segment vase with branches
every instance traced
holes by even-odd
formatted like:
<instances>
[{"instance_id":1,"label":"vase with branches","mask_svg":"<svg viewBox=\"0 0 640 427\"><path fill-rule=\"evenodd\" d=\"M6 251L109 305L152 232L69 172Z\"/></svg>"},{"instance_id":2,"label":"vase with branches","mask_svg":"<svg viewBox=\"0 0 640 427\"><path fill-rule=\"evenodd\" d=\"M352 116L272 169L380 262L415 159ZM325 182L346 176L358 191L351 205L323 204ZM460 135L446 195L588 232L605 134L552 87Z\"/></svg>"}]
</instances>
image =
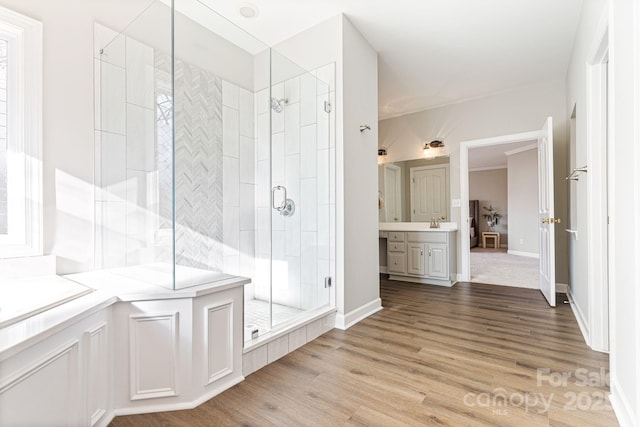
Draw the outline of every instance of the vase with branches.
<instances>
[{"instance_id":1,"label":"vase with branches","mask_svg":"<svg viewBox=\"0 0 640 427\"><path fill-rule=\"evenodd\" d=\"M502 216L502 215L498 213L496 209L494 209L491 204L489 207L483 206L484 214L482 214L483 218L486 220L489 227L490 231L494 231L494 227L498 224L499 220Z\"/></svg>"}]
</instances>

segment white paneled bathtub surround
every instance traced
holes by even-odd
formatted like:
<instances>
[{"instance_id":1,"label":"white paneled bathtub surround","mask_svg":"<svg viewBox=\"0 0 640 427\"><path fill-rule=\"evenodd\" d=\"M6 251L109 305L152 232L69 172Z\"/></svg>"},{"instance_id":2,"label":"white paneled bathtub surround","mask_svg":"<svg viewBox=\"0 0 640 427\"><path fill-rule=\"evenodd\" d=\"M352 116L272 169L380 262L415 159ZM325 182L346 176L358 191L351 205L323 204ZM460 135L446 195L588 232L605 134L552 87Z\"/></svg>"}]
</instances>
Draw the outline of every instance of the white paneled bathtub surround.
<instances>
[{"instance_id":1,"label":"white paneled bathtub surround","mask_svg":"<svg viewBox=\"0 0 640 427\"><path fill-rule=\"evenodd\" d=\"M0 425L107 425L114 415L193 408L242 380L242 288L249 280L237 277L176 291L164 289L138 280L103 271L73 275L58 280L91 287L95 291L83 297L5 327L0 330Z\"/></svg>"}]
</instances>

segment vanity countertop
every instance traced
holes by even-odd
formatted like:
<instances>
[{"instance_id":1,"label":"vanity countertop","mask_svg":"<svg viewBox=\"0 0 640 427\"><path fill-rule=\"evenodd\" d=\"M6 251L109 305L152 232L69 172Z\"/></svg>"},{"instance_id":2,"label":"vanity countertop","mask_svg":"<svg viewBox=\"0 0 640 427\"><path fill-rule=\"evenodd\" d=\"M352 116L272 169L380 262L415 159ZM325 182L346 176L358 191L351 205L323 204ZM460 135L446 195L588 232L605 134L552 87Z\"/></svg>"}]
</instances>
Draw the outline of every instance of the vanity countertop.
<instances>
[{"instance_id":1,"label":"vanity countertop","mask_svg":"<svg viewBox=\"0 0 640 427\"><path fill-rule=\"evenodd\" d=\"M433 232L452 232L457 231L457 223L453 222L441 222L439 228L430 228L430 222L381 222L379 225L379 231L410 231Z\"/></svg>"}]
</instances>

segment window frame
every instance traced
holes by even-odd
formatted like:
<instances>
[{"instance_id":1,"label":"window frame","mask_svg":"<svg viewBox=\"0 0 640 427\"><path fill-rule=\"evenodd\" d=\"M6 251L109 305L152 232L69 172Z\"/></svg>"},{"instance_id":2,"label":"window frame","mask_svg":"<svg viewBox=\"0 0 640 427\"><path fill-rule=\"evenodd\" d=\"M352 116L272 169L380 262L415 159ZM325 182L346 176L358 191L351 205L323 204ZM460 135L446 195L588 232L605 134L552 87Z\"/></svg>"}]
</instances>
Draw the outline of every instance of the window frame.
<instances>
[{"instance_id":1,"label":"window frame","mask_svg":"<svg viewBox=\"0 0 640 427\"><path fill-rule=\"evenodd\" d=\"M8 41L7 80L7 206L8 233L0 235L0 258L10 258L43 255L42 130L43 29L40 22L0 6L0 37Z\"/></svg>"}]
</instances>

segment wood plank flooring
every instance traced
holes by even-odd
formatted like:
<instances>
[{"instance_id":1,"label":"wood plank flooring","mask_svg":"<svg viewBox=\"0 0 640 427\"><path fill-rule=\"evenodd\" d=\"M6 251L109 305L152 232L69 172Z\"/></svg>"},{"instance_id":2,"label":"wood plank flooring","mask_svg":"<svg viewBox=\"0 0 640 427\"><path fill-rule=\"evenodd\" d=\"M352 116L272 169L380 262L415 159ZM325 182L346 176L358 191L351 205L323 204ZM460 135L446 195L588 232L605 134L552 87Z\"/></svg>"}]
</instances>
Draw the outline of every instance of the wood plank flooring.
<instances>
[{"instance_id":1,"label":"wood plank flooring","mask_svg":"<svg viewBox=\"0 0 640 427\"><path fill-rule=\"evenodd\" d=\"M569 306L562 303L564 295L558 295L559 307L549 308L539 291L480 284L460 283L451 288L382 280L381 293L384 309L345 331L334 330L246 378L243 382L193 410L118 417L111 423L113 427L140 426L414 426L425 425L475 426L618 426L607 399L608 387L601 373L608 372L608 355L589 350L585 344Z\"/></svg>"}]
</instances>

